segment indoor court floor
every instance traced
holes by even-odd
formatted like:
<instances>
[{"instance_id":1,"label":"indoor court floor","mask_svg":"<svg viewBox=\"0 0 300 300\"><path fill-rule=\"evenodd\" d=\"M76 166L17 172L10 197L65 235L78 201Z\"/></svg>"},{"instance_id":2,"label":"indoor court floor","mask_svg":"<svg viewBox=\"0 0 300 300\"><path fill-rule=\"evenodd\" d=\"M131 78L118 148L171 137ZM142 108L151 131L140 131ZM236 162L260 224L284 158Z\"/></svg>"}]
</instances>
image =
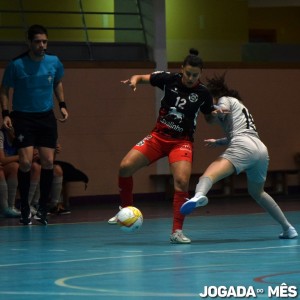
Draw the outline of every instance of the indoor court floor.
<instances>
[{"instance_id":1,"label":"indoor court floor","mask_svg":"<svg viewBox=\"0 0 300 300\"><path fill-rule=\"evenodd\" d=\"M124 233L117 225L108 225L106 221L113 213L112 207L107 205L87 207L74 206L71 215L49 217L50 224L46 226L37 225L25 226L18 225L17 220L0 219L0 241L1 245L0 266L0 299L10 300L17 299L27 300L48 299L89 299L130 300L138 299L223 299L233 294L232 299L275 299L300 298L300 239L286 240L277 239L281 229L271 217L257 208L256 204L241 207L240 212L232 210L231 215L228 203L219 203L199 209L186 219L184 233L192 239L192 244L176 245L168 243L172 221L170 202L166 205L148 205L144 203L139 204L145 219L141 230L133 234ZM290 211L284 204L283 209L290 221L300 233L300 209L299 200L292 203ZM208 295L204 297L207 289Z\"/></svg>"}]
</instances>

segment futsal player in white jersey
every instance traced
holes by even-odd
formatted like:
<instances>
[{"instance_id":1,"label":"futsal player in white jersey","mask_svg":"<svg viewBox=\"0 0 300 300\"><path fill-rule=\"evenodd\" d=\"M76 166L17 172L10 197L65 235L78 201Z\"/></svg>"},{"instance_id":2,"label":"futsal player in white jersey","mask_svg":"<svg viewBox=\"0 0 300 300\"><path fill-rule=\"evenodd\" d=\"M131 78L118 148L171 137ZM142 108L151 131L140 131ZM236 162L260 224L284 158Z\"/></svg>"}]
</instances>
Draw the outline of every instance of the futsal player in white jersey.
<instances>
[{"instance_id":1,"label":"futsal player in white jersey","mask_svg":"<svg viewBox=\"0 0 300 300\"><path fill-rule=\"evenodd\" d=\"M266 179L269 162L268 150L259 137L252 117L248 110L243 104L237 91L229 89L225 83L225 75L219 76L215 75L214 78L208 80L207 86L214 99L214 104L231 112L228 114L205 116L208 122L216 122L222 127L227 137L220 139L211 139L205 140L207 146L212 147L220 145L227 145L226 150L213 162L208 167L200 178L196 187L195 196L183 204L180 210L182 214L186 215L190 213L197 207L206 205L208 202L206 195L211 188L213 184L224 178L229 176L235 172L238 174L242 172L246 172L247 178L248 191L252 198L266 210L282 227L283 232L279 236L279 238L289 239L296 238L298 235L296 230L288 221L282 211L272 197L264 191L264 187Z\"/></svg>"}]
</instances>

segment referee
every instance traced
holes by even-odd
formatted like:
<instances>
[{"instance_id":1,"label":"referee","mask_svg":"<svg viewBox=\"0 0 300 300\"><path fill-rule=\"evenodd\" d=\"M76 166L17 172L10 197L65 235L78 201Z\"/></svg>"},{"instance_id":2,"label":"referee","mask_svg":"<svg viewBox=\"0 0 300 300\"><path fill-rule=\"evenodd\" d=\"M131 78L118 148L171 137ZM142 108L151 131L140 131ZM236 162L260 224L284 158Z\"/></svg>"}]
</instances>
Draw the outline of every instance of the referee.
<instances>
[{"instance_id":1,"label":"referee","mask_svg":"<svg viewBox=\"0 0 300 300\"><path fill-rule=\"evenodd\" d=\"M67 121L68 116L64 96L62 81L61 81L64 74L64 68L57 56L46 54L48 39L47 29L41 25L32 25L28 30L28 40L29 50L14 59L10 62L5 70L0 91L0 97L4 127L8 129L13 127L15 131L15 141L19 156L19 162L18 179L21 202L21 214L20 223L26 225L31 224L31 217L28 196L30 184L30 172L34 147L38 148L41 164L40 191L39 209L34 219L47 226L47 202L49 197L53 176L53 166L54 154L58 136L57 131L57 122L53 111L54 101L53 102L54 94L58 102L62 116L61 122ZM12 113L9 112L9 103L10 89L13 89L12 100Z\"/></svg>"}]
</instances>

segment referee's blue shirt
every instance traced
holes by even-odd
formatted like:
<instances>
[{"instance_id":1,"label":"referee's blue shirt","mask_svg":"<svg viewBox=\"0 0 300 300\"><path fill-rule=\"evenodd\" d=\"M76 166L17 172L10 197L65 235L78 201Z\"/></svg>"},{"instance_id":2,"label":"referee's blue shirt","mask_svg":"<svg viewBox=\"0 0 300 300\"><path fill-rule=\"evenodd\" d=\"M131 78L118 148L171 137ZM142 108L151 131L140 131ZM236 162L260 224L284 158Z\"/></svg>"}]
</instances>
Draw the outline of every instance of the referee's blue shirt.
<instances>
[{"instance_id":1,"label":"referee's blue shirt","mask_svg":"<svg viewBox=\"0 0 300 300\"><path fill-rule=\"evenodd\" d=\"M14 92L13 91L12 107L13 111L28 112L45 112L53 109L54 103L53 99L54 95L54 88L64 75L64 69L62 64L58 57L54 55L45 55L43 60L37 62L31 59L27 53L11 61L7 67L4 73L2 84L5 87L13 88Z\"/></svg>"}]
</instances>

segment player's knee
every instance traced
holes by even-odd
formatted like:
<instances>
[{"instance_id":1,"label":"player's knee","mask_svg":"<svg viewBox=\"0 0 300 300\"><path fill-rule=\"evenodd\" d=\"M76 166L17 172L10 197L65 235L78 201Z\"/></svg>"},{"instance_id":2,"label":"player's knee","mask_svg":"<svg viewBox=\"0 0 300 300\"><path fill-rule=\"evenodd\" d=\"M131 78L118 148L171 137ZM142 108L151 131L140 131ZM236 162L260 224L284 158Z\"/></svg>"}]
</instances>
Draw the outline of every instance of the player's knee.
<instances>
[{"instance_id":1,"label":"player's knee","mask_svg":"<svg viewBox=\"0 0 300 300\"><path fill-rule=\"evenodd\" d=\"M54 165L54 169L53 167L54 172L54 176L57 177L61 177L63 176L63 172L62 168L58 165Z\"/></svg>"},{"instance_id":2,"label":"player's knee","mask_svg":"<svg viewBox=\"0 0 300 300\"><path fill-rule=\"evenodd\" d=\"M45 159L41 160L41 165L43 169L53 169L54 167L53 160L49 159Z\"/></svg>"},{"instance_id":3,"label":"player's knee","mask_svg":"<svg viewBox=\"0 0 300 300\"><path fill-rule=\"evenodd\" d=\"M260 199L261 201L263 191L259 190L252 189L248 189L248 192L251 197L258 202L260 202Z\"/></svg>"},{"instance_id":4,"label":"player's knee","mask_svg":"<svg viewBox=\"0 0 300 300\"><path fill-rule=\"evenodd\" d=\"M27 160L23 161L20 161L19 165L19 169L23 172L29 172L31 169L31 162Z\"/></svg>"},{"instance_id":5,"label":"player's knee","mask_svg":"<svg viewBox=\"0 0 300 300\"><path fill-rule=\"evenodd\" d=\"M174 180L174 189L177 191L188 191L188 187L189 183L188 179L184 177L179 177L175 179Z\"/></svg>"},{"instance_id":6,"label":"player's knee","mask_svg":"<svg viewBox=\"0 0 300 300\"><path fill-rule=\"evenodd\" d=\"M119 175L123 177L131 176L132 174L131 175L132 166L130 162L131 161L125 160L123 160L120 165L119 170Z\"/></svg>"}]
</instances>

